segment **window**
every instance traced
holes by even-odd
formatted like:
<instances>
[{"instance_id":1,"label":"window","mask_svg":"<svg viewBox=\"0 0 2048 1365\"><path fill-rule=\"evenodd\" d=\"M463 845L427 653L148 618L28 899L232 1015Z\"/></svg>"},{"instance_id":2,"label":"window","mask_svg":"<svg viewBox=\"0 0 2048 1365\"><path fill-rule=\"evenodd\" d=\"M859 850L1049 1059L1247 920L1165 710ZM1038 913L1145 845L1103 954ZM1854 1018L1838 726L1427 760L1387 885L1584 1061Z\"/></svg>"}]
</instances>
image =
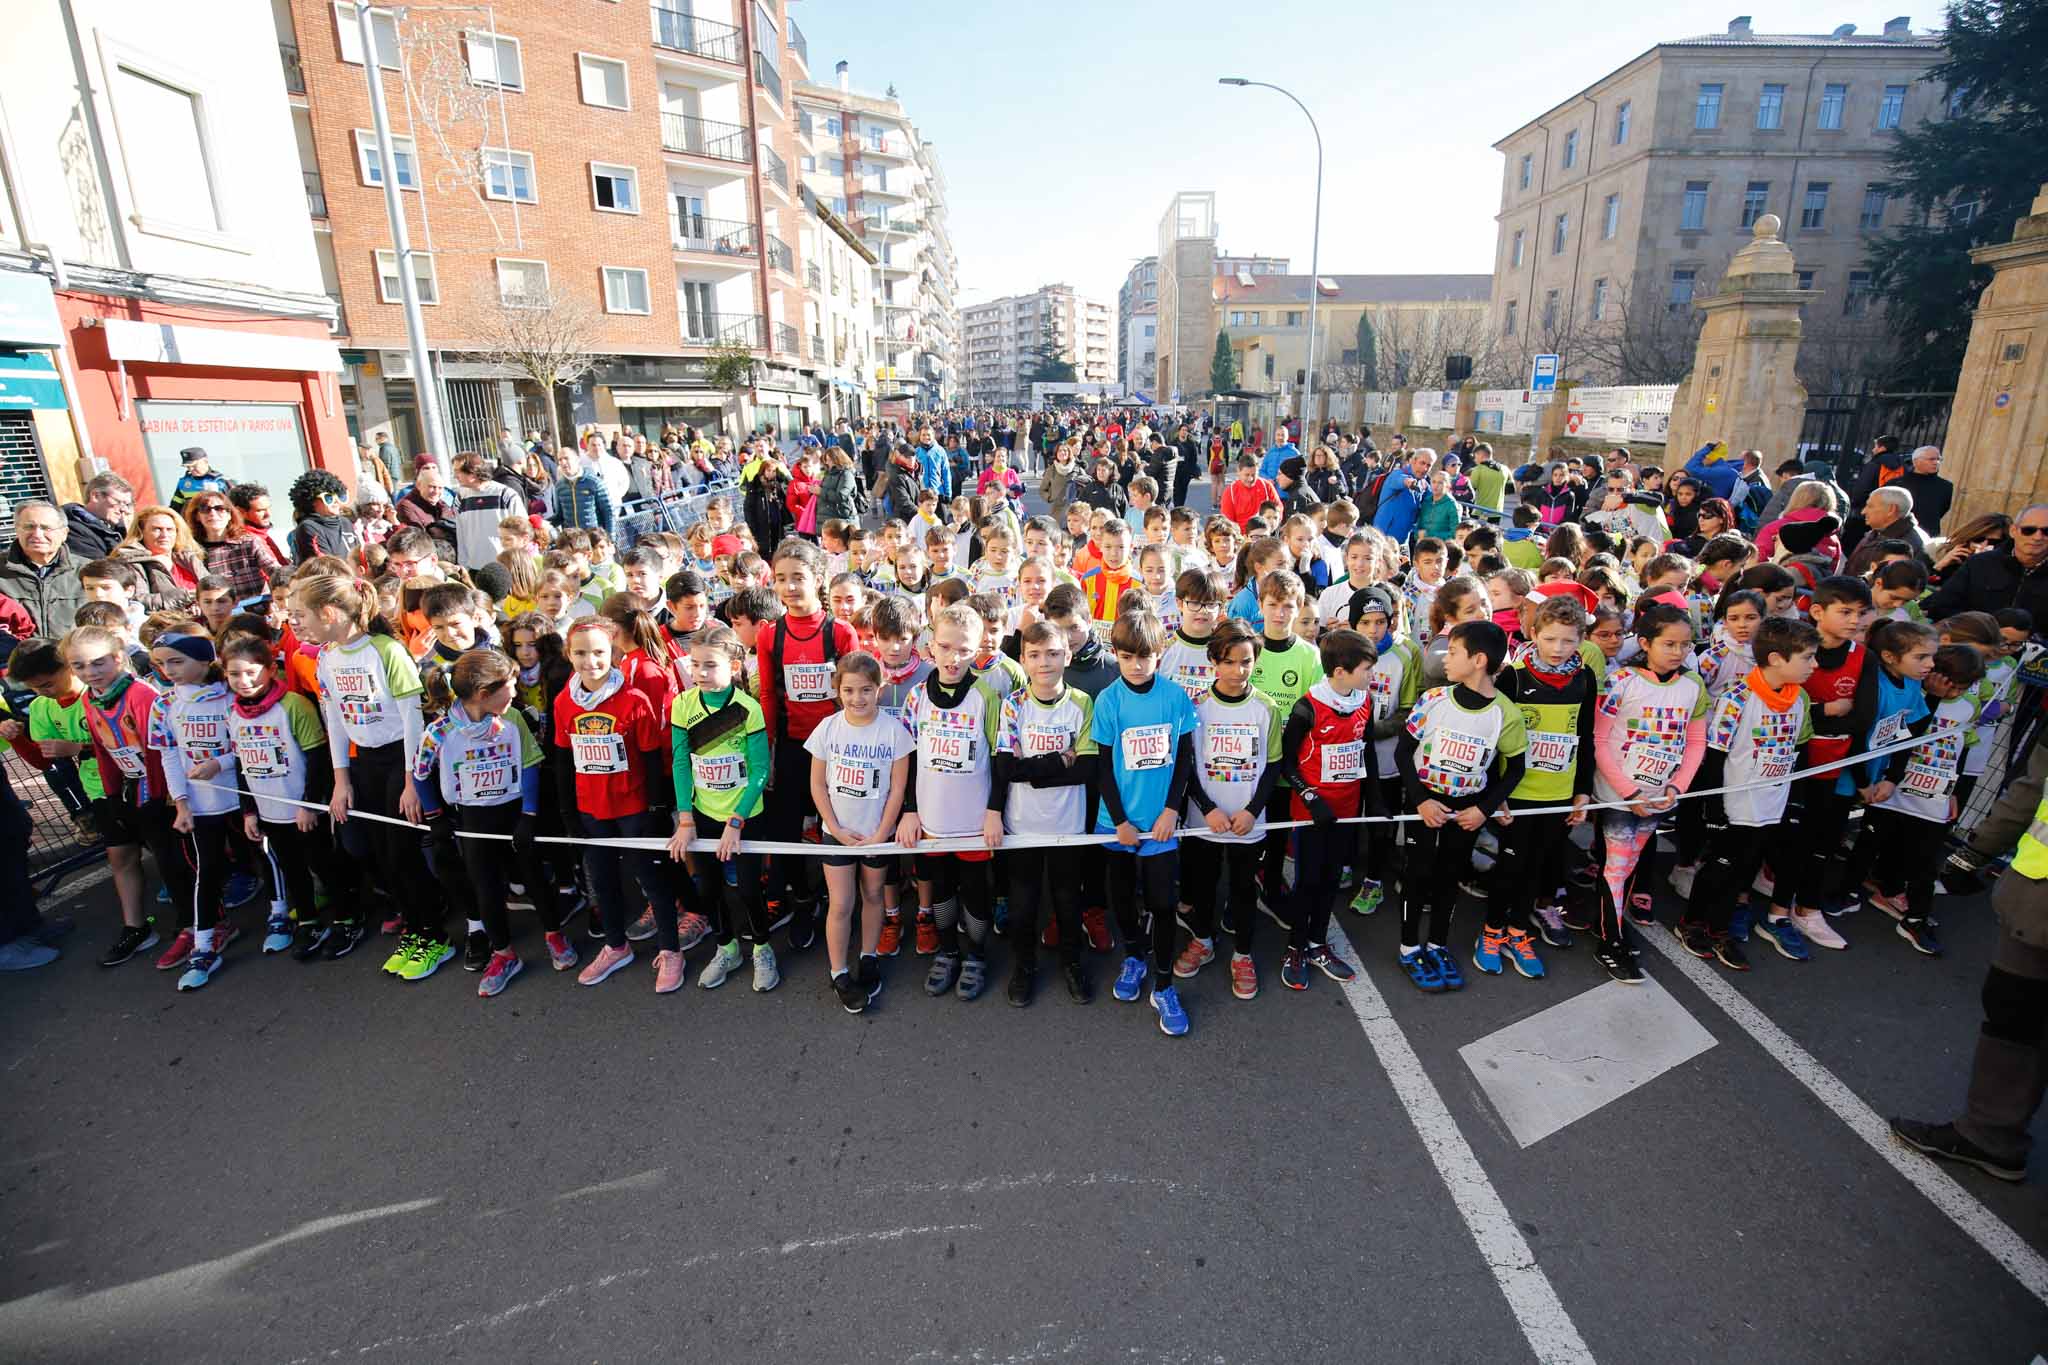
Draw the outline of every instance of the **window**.
<instances>
[{"instance_id":1,"label":"window","mask_svg":"<svg viewBox=\"0 0 2048 1365\"><path fill-rule=\"evenodd\" d=\"M591 170L595 207L601 210L629 213L636 213L640 210L637 189L637 172L634 168L602 163L591 163Z\"/></svg>"},{"instance_id":2,"label":"window","mask_svg":"<svg viewBox=\"0 0 2048 1365\"><path fill-rule=\"evenodd\" d=\"M718 327L711 284L704 282L682 281L678 287L678 305L682 318L682 332L686 339L699 342L717 340Z\"/></svg>"},{"instance_id":3,"label":"window","mask_svg":"<svg viewBox=\"0 0 2048 1365\"><path fill-rule=\"evenodd\" d=\"M1617 106L1613 139L1614 145L1623 145L1628 139L1631 120L1632 105L1630 101L1623 101Z\"/></svg>"},{"instance_id":4,"label":"window","mask_svg":"<svg viewBox=\"0 0 2048 1365\"><path fill-rule=\"evenodd\" d=\"M376 250L374 254L378 278L379 297L383 302L393 304L402 302L401 287L394 250ZM415 250L410 253L413 275L420 302L424 305L438 304L438 290L432 254Z\"/></svg>"},{"instance_id":5,"label":"window","mask_svg":"<svg viewBox=\"0 0 2048 1365\"><path fill-rule=\"evenodd\" d=\"M1669 299L1669 311L1676 313L1684 312L1692 306L1696 276L1696 271L1692 269L1674 269L1671 276Z\"/></svg>"},{"instance_id":6,"label":"window","mask_svg":"<svg viewBox=\"0 0 2048 1365\"><path fill-rule=\"evenodd\" d=\"M1982 201L1978 198L1964 199L1951 204L1947 212L1948 221L1954 225L1966 225L1974 221L1982 210Z\"/></svg>"},{"instance_id":7,"label":"window","mask_svg":"<svg viewBox=\"0 0 2048 1365\"><path fill-rule=\"evenodd\" d=\"M1870 302L1873 295L1870 272L1865 271L1850 271L1848 277L1847 289L1844 299L1844 317L1863 317L1868 313Z\"/></svg>"},{"instance_id":8,"label":"window","mask_svg":"<svg viewBox=\"0 0 2048 1365\"><path fill-rule=\"evenodd\" d=\"M1695 128L1705 130L1719 128L1721 106L1724 86L1718 83L1702 83L1698 89L1695 111Z\"/></svg>"},{"instance_id":9,"label":"window","mask_svg":"<svg viewBox=\"0 0 2048 1365\"><path fill-rule=\"evenodd\" d=\"M1503 335L1512 336L1516 335L1517 323L1518 303L1510 300L1506 305L1503 318Z\"/></svg>"},{"instance_id":10,"label":"window","mask_svg":"<svg viewBox=\"0 0 2048 1365\"><path fill-rule=\"evenodd\" d=\"M1822 130L1840 130L1843 126L1844 113L1846 101L1847 84L1826 84L1817 112L1817 127Z\"/></svg>"},{"instance_id":11,"label":"window","mask_svg":"<svg viewBox=\"0 0 2048 1365\"><path fill-rule=\"evenodd\" d=\"M471 31L465 34L468 64L472 81L514 90L523 89L523 70L519 39L490 32Z\"/></svg>"},{"instance_id":12,"label":"window","mask_svg":"<svg viewBox=\"0 0 2048 1365\"><path fill-rule=\"evenodd\" d=\"M1685 183L1682 200L1680 231L1703 231L1708 196L1709 182L1690 181Z\"/></svg>"},{"instance_id":13,"label":"window","mask_svg":"<svg viewBox=\"0 0 2048 1365\"><path fill-rule=\"evenodd\" d=\"M1803 291L1809 291L1815 288L1816 271L1812 269L1797 270L1797 287Z\"/></svg>"},{"instance_id":14,"label":"window","mask_svg":"<svg viewBox=\"0 0 2048 1365\"><path fill-rule=\"evenodd\" d=\"M1954 86L1948 92L1945 104L1947 117L1952 119L1961 116L1967 103L1969 91L1967 86Z\"/></svg>"},{"instance_id":15,"label":"window","mask_svg":"<svg viewBox=\"0 0 2048 1365\"><path fill-rule=\"evenodd\" d=\"M218 195L204 98L198 92L202 77L148 69L140 59L134 67L122 61L114 66L113 101L135 224L144 232L175 236L195 231L210 238L228 227Z\"/></svg>"},{"instance_id":16,"label":"window","mask_svg":"<svg viewBox=\"0 0 2048 1365\"><path fill-rule=\"evenodd\" d=\"M1518 268L1523 264L1525 232L1518 228L1512 235L1511 252L1511 263L1513 268Z\"/></svg>"},{"instance_id":17,"label":"window","mask_svg":"<svg viewBox=\"0 0 2048 1365\"><path fill-rule=\"evenodd\" d=\"M507 307L531 308L544 306L549 293L547 264L542 261L499 258L496 263L500 301Z\"/></svg>"},{"instance_id":18,"label":"window","mask_svg":"<svg viewBox=\"0 0 2048 1365\"><path fill-rule=\"evenodd\" d=\"M1530 188L1532 180L1533 154L1524 154L1519 161L1518 189L1526 190Z\"/></svg>"},{"instance_id":19,"label":"window","mask_svg":"<svg viewBox=\"0 0 2048 1365\"><path fill-rule=\"evenodd\" d=\"M814 128L813 117L810 111L805 109L798 109L798 124L800 133L806 137L814 135Z\"/></svg>"},{"instance_id":20,"label":"window","mask_svg":"<svg viewBox=\"0 0 2048 1365\"><path fill-rule=\"evenodd\" d=\"M613 313L650 314L650 308L647 270L638 268L603 267L604 309Z\"/></svg>"},{"instance_id":21,"label":"window","mask_svg":"<svg viewBox=\"0 0 2048 1365\"><path fill-rule=\"evenodd\" d=\"M1888 187L1882 184L1876 184L1867 187L1859 219L1859 229L1863 231L1881 231L1884 225L1884 218L1889 196Z\"/></svg>"},{"instance_id":22,"label":"window","mask_svg":"<svg viewBox=\"0 0 2048 1365\"><path fill-rule=\"evenodd\" d=\"M1612 240L1618 232L1620 201L1620 194L1610 194L1605 197L1603 204L1602 236L1603 240Z\"/></svg>"},{"instance_id":23,"label":"window","mask_svg":"<svg viewBox=\"0 0 2048 1365\"><path fill-rule=\"evenodd\" d=\"M342 62L360 65L363 61L357 5L344 1L333 5ZM395 70L399 68L399 48L395 18L390 12L376 12L373 6L371 25L380 67Z\"/></svg>"},{"instance_id":24,"label":"window","mask_svg":"<svg viewBox=\"0 0 2048 1365\"><path fill-rule=\"evenodd\" d=\"M1608 281L1604 278L1596 278L1593 282L1590 309L1590 315L1593 320L1604 320L1608 293Z\"/></svg>"},{"instance_id":25,"label":"window","mask_svg":"<svg viewBox=\"0 0 2048 1365\"><path fill-rule=\"evenodd\" d=\"M617 109L629 108L627 69L622 61L579 53L578 60L581 97L584 104Z\"/></svg>"},{"instance_id":26,"label":"window","mask_svg":"<svg viewBox=\"0 0 2048 1365\"><path fill-rule=\"evenodd\" d=\"M831 156L826 159L826 169L828 173L837 176L843 176L845 172L845 162L842 157Z\"/></svg>"},{"instance_id":27,"label":"window","mask_svg":"<svg viewBox=\"0 0 2048 1365\"><path fill-rule=\"evenodd\" d=\"M1785 84L1766 84L1762 86L1757 112L1756 128L1760 130L1776 130L1782 128Z\"/></svg>"},{"instance_id":28,"label":"window","mask_svg":"<svg viewBox=\"0 0 2048 1365\"><path fill-rule=\"evenodd\" d=\"M827 135L835 138L841 136L841 118L836 115L828 115L825 122Z\"/></svg>"},{"instance_id":29,"label":"window","mask_svg":"<svg viewBox=\"0 0 2048 1365\"><path fill-rule=\"evenodd\" d=\"M538 200L534 184L534 159L531 153L485 147L482 151L486 198L534 204Z\"/></svg>"},{"instance_id":30,"label":"window","mask_svg":"<svg viewBox=\"0 0 2048 1365\"><path fill-rule=\"evenodd\" d=\"M1879 108L1876 127L1880 130L1896 129L1900 126L1903 110L1903 104L1907 87L1903 85L1886 85L1884 89Z\"/></svg>"},{"instance_id":31,"label":"window","mask_svg":"<svg viewBox=\"0 0 2048 1365\"><path fill-rule=\"evenodd\" d=\"M1556 289L1546 291L1543 314L1543 325L1546 331L1554 331L1557 326L1560 291Z\"/></svg>"},{"instance_id":32,"label":"window","mask_svg":"<svg viewBox=\"0 0 2048 1365\"><path fill-rule=\"evenodd\" d=\"M361 178L365 185L380 186L384 183L381 157L374 134L370 130L354 130ZM394 136L391 140L396 168L396 183L401 190L418 190L417 159L412 138Z\"/></svg>"},{"instance_id":33,"label":"window","mask_svg":"<svg viewBox=\"0 0 2048 1365\"><path fill-rule=\"evenodd\" d=\"M1563 143L1562 158L1562 166L1567 169L1572 168L1576 164L1580 130L1574 129L1567 133Z\"/></svg>"},{"instance_id":34,"label":"window","mask_svg":"<svg viewBox=\"0 0 2048 1365\"><path fill-rule=\"evenodd\" d=\"M1569 233L1569 213L1560 213L1555 217L1553 240L1553 255L1563 254Z\"/></svg>"},{"instance_id":35,"label":"window","mask_svg":"<svg viewBox=\"0 0 2048 1365\"><path fill-rule=\"evenodd\" d=\"M800 159L801 169L807 173L815 173L818 169L817 157L810 154L803 154Z\"/></svg>"},{"instance_id":36,"label":"window","mask_svg":"<svg viewBox=\"0 0 2048 1365\"><path fill-rule=\"evenodd\" d=\"M1828 182L1809 182L1806 191L1800 227L1805 230L1819 230L1823 228L1827 202L1830 186Z\"/></svg>"},{"instance_id":37,"label":"window","mask_svg":"<svg viewBox=\"0 0 2048 1365\"><path fill-rule=\"evenodd\" d=\"M1767 212L1769 182L1751 181L1746 184L1739 226L1746 229L1752 228L1757 220Z\"/></svg>"},{"instance_id":38,"label":"window","mask_svg":"<svg viewBox=\"0 0 2048 1365\"><path fill-rule=\"evenodd\" d=\"M1285 315L1285 325L1289 327L1298 327L1303 325L1304 314L1300 311L1287 311Z\"/></svg>"}]
</instances>

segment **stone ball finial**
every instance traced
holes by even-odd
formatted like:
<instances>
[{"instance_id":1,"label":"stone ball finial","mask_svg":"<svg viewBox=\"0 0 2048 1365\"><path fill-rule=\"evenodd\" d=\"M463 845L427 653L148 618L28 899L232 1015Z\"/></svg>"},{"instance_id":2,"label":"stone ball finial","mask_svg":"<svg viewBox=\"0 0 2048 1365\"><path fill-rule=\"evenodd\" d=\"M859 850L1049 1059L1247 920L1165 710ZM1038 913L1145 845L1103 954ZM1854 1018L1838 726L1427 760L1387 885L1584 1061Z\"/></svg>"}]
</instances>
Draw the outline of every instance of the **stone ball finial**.
<instances>
[{"instance_id":1,"label":"stone ball finial","mask_svg":"<svg viewBox=\"0 0 2048 1365\"><path fill-rule=\"evenodd\" d=\"M1753 227L1753 236L1759 240L1775 239L1779 237L1783 222L1777 215L1767 213L1758 218Z\"/></svg>"}]
</instances>

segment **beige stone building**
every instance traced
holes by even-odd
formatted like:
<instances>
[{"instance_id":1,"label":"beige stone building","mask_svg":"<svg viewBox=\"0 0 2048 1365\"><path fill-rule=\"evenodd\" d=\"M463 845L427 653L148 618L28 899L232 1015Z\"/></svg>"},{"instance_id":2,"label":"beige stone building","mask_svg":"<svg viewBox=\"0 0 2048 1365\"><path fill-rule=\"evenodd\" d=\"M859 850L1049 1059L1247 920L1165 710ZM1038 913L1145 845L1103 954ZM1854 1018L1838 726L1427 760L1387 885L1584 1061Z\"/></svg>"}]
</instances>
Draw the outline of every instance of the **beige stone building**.
<instances>
[{"instance_id":1,"label":"beige stone building","mask_svg":"<svg viewBox=\"0 0 2048 1365\"><path fill-rule=\"evenodd\" d=\"M1228 334L1238 370L1240 391L1283 395L1300 390L1308 363L1309 303L1312 282L1316 297L1318 392L1379 387L1439 387L1447 382L1442 363L1448 354L1480 359L1487 341L1487 318L1492 277L1485 275L1323 275L1253 274L1247 271L1216 275L1212 288L1216 323ZM1375 377L1356 373L1360 316L1370 316L1375 342Z\"/></svg>"},{"instance_id":2,"label":"beige stone building","mask_svg":"<svg viewBox=\"0 0 2048 1365\"><path fill-rule=\"evenodd\" d=\"M1078 382L1100 384L1117 382L1117 361L1111 305L1079 295L1069 284L1052 284L1035 291L968 306L961 313L965 364L963 388L969 403L1009 405L1029 402L1031 389L1028 377L1042 339L1049 328L1062 357L1073 363Z\"/></svg>"},{"instance_id":3,"label":"beige stone building","mask_svg":"<svg viewBox=\"0 0 2048 1365\"><path fill-rule=\"evenodd\" d=\"M1693 299L1711 293L1758 218L1769 212L1781 218L1802 286L1821 295L1805 312L1814 340L1872 330L1877 305L1863 259L1868 235L1900 223L1909 206L1885 193L1886 160L1899 129L1946 116L1949 92L1924 74L1942 55L1939 37L1914 33L1909 18L1891 19L1878 34L1856 33L1850 24L1824 36L1755 33L1747 16L1732 21L1725 33L1662 42L1494 144L1505 155L1490 310L1497 352L1508 357L1559 350L1567 377L1657 383L1659 376L1614 370L1655 368L1664 353L1689 359ZM1635 339L1635 354L1612 341L1624 329Z\"/></svg>"}]
</instances>

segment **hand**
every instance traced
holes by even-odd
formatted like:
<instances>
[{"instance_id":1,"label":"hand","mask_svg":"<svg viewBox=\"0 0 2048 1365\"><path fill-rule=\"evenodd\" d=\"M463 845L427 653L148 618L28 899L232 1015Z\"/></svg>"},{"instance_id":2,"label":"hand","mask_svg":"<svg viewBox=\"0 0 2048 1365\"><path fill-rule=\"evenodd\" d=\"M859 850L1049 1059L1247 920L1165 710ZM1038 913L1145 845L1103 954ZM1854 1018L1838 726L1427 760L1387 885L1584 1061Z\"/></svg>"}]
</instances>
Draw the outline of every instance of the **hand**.
<instances>
[{"instance_id":1,"label":"hand","mask_svg":"<svg viewBox=\"0 0 2048 1365\"><path fill-rule=\"evenodd\" d=\"M0 722L0 738L11 742L22 738L26 732L24 727L20 721L9 719Z\"/></svg>"},{"instance_id":2,"label":"hand","mask_svg":"<svg viewBox=\"0 0 2048 1365\"><path fill-rule=\"evenodd\" d=\"M1629 808L1631 812L1639 817L1647 818L1652 812L1651 807L1646 800L1638 800L1630 803Z\"/></svg>"},{"instance_id":3,"label":"hand","mask_svg":"<svg viewBox=\"0 0 2048 1365\"><path fill-rule=\"evenodd\" d=\"M921 822L916 812L906 812L899 822L896 841L905 848L914 847L919 841L922 830Z\"/></svg>"},{"instance_id":4,"label":"hand","mask_svg":"<svg viewBox=\"0 0 2048 1365\"><path fill-rule=\"evenodd\" d=\"M1459 810L1453 818L1459 828L1468 832L1477 830L1482 827L1486 819L1486 814L1481 808L1474 806Z\"/></svg>"},{"instance_id":5,"label":"hand","mask_svg":"<svg viewBox=\"0 0 2048 1365\"><path fill-rule=\"evenodd\" d=\"M1136 847L1143 840L1140 832L1136 827L1126 820L1118 823L1115 832L1119 843L1127 847Z\"/></svg>"},{"instance_id":6,"label":"hand","mask_svg":"<svg viewBox=\"0 0 2048 1365\"><path fill-rule=\"evenodd\" d=\"M68 759L80 756L86 746L75 742L59 740L49 740L41 742L40 747L47 756L60 759Z\"/></svg>"},{"instance_id":7,"label":"hand","mask_svg":"<svg viewBox=\"0 0 2048 1365\"><path fill-rule=\"evenodd\" d=\"M1304 808L1318 830L1327 830L1333 828L1337 820L1334 811L1326 801L1314 792L1306 792L1301 796Z\"/></svg>"},{"instance_id":8,"label":"hand","mask_svg":"<svg viewBox=\"0 0 2048 1365\"><path fill-rule=\"evenodd\" d=\"M1438 801L1431 799L1420 802L1416 812L1426 827L1434 829L1441 827L1451 819L1451 814L1448 808Z\"/></svg>"},{"instance_id":9,"label":"hand","mask_svg":"<svg viewBox=\"0 0 2048 1365\"><path fill-rule=\"evenodd\" d=\"M728 822L720 835L717 850L717 855L721 861L729 861L737 855L742 838L742 830Z\"/></svg>"},{"instance_id":10,"label":"hand","mask_svg":"<svg viewBox=\"0 0 2048 1365\"><path fill-rule=\"evenodd\" d=\"M538 818L536 814L522 812L516 822L512 833L511 842L515 853L525 857L533 852L538 831Z\"/></svg>"},{"instance_id":11,"label":"hand","mask_svg":"<svg viewBox=\"0 0 2048 1365\"><path fill-rule=\"evenodd\" d=\"M335 777L335 786L329 805L330 815L337 824L344 824L348 817L352 803L352 796L349 780L345 770L337 770Z\"/></svg>"},{"instance_id":12,"label":"hand","mask_svg":"<svg viewBox=\"0 0 2048 1365\"><path fill-rule=\"evenodd\" d=\"M1652 813L1660 813L1671 810L1677 803L1677 794L1673 792L1668 792L1648 802Z\"/></svg>"},{"instance_id":13,"label":"hand","mask_svg":"<svg viewBox=\"0 0 2048 1365\"><path fill-rule=\"evenodd\" d=\"M1219 809L1211 808L1203 817L1205 825L1211 832L1219 835L1231 832L1232 821L1230 817L1226 817Z\"/></svg>"},{"instance_id":14,"label":"hand","mask_svg":"<svg viewBox=\"0 0 2048 1365\"><path fill-rule=\"evenodd\" d=\"M1155 820L1151 828L1149 836L1153 841L1163 841L1173 838L1178 827L1179 822L1177 814L1172 809L1164 809Z\"/></svg>"},{"instance_id":15,"label":"hand","mask_svg":"<svg viewBox=\"0 0 2048 1365\"><path fill-rule=\"evenodd\" d=\"M990 849L996 849L1002 845L1004 834L1002 813L995 811L987 811L984 815L982 830L983 843Z\"/></svg>"},{"instance_id":16,"label":"hand","mask_svg":"<svg viewBox=\"0 0 2048 1365\"><path fill-rule=\"evenodd\" d=\"M1493 820L1498 824L1504 827L1511 825L1515 818L1512 810L1504 805L1492 815Z\"/></svg>"},{"instance_id":17,"label":"hand","mask_svg":"<svg viewBox=\"0 0 2048 1365\"><path fill-rule=\"evenodd\" d=\"M318 825L318 812L301 807L294 812L293 822L296 828L303 833L311 833Z\"/></svg>"},{"instance_id":18,"label":"hand","mask_svg":"<svg viewBox=\"0 0 2048 1365\"><path fill-rule=\"evenodd\" d=\"M1251 810L1247 809L1239 812L1230 818L1229 824L1231 833L1241 836L1250 834L1256 826L1256 818Z\"/></svg>"},{"instance_id":19,"label":"hand","mask_svg":"<svg viewBox=\"0 0 2048 1365\"><path fill-rule=\"evenodd\" d=\"M668 854L672 860L681 862L688 851L688 843L696 837L693 817L686 813L679 818L668 845Z\"/></svg>"},{"instance_id":20,"label":"hand","mask_svg":"<svg viewBox=\"0 0 2048 1365\"><path fill-rule=\"evenodd\" d=\"M1575 795L1572 800L1572 810L1566 819L1566 827L1573 827L1584 823L1588 817L1588 807L1591 799L1585 795Z\"/></svg>"},{"instance_id":21,"label":"hand","mask_svg":"<svg viewBox=\"0 0 2048 1365\"><path fill-rule=\"evenodd\" d=\"M422 806L417 794L408 781L400 797L399 808L402 815L409 823L420 824L423 818Z\"/></svg>"},{"instance_id":22,"label":"hand","mask_svg":"<svg viewBox=\"0 0 2048 1365\"><path fill-rule=\"evenodd\" d=\"M253 844L260 843L262 838L258 817L254 812L246 812L243 817L243 830L246 840Z\"/></svg>"},{"instance_id":23,"label":"hand","mask_svg":"<svg viewBox=\"0 0 2048 1365\"><path fill-rule=\"evenodd\" d=\"M1842 698L1830 701L1825 703L1822 708L1824 715L1831 716L1848 715L1853 708L1853 699Z\"/></svg>"},{"instance_id":24,"label":"hand","mask_svg":"<svg viewBox=\"0 0 2048 1365\"><path fill-rule=\"evenodd\" d=\"M176 811L172 827L175 832L182 834L189 834L195 826L188 799L180 798L175 801Z\"/></svg>"},{"instance_id":25,"label":"hand","mask_svg":"<svg viewBox=\"0 0 2048 1365\"><path fill-rule=\"evenodd\" d=\"M1064 766L1068 768L1072 767L1076 761L1078 756L1074 748L1070 747L1062 752L1061 757Z\"/></svg>"},{"instance_id":26,"label":"hand","mask_svg":"<svg viewBox=\"0 0 2048 1365\"><path fill-rule=\"evenodd\" d=\"M1862 792L1864 800L1871 805L1881 805L1896 792L1896 784L1886 780L1881 780Z\"/></svg>"}]
</instances>

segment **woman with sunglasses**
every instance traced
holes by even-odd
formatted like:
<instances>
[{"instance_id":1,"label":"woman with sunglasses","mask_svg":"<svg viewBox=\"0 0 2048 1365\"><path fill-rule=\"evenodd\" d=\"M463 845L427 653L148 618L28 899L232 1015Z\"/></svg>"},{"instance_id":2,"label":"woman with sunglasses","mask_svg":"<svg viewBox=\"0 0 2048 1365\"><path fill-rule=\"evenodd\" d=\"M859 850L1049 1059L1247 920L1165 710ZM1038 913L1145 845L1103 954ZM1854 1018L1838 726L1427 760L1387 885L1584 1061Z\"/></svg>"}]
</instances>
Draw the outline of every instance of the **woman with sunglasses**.
<instances>
[{"instance_id":1,"label":"woman with sunglasses","mask_svg":"<svg viewBox=\"0 0 2048 1365\"><path fill-rule=\"evenodd\" d=\"M268 589L270 572L282 564L266 537L250 532L240 511L226 494L208 491L193 498L185 505L185 517L205 561L207 574L224 578L230 583L232 598L237 601L262 594Z\"/></svg>"}]
</instances>

